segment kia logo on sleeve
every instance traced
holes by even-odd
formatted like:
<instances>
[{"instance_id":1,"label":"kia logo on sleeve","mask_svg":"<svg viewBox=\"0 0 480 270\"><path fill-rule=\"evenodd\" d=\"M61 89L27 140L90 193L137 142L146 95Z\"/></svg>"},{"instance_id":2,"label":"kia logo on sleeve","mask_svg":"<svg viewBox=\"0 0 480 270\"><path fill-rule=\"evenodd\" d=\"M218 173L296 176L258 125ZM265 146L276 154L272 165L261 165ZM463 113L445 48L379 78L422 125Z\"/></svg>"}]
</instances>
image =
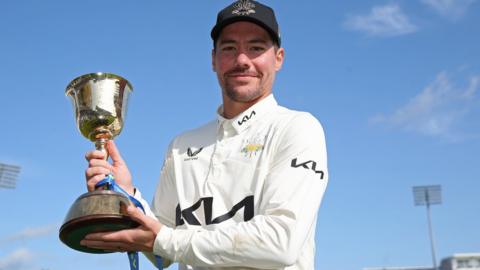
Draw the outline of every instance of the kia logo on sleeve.
<instances>
[{"instance_id":1,"label":"kia logo on sleeve","mask_svg":"<svg viewBox=\"0 0 480 270\"><path fill-rule=\"evenodd\" d=\"M294 158L291 162L291 167L294 168L302 167L306 169L310 169L311 170L317 174L320 174L320 179L323 179L324 177L324 172L321 170L316 170L317 163L316 162L311 160L303 162L304 163L297 163L297 158Z\"/></svg>"}]
</instances>

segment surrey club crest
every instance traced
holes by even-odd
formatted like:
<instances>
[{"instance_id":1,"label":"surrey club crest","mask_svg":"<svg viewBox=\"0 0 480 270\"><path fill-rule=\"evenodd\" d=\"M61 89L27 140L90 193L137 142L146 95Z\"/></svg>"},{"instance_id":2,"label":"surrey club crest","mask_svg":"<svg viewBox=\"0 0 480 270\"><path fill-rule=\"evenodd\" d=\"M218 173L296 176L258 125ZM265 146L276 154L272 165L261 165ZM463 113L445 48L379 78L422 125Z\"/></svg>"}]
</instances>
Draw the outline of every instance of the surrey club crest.
<instances>
[{"instance_id":1,"label":"surrey club crest","mask_svg":"<svg viewBox=\"0 0 480 270\"><path fill-rule=\"evenodd\" d=\"M264 149L264 144L266 137L267 136L260 136L258 135L248 140L244 140L244 146L241 150L245 157L250 158L253 156L255 156Z\"/></svg>"},{"instance_id":2,"label":"surrey club crest","mask_svg":"<svg viewBox=\"0 0 480 270\"><path fill-rule=\"evenodd\" d=\"M234 6L234 11L233 9L232 14L246 16L244 15L249 15L256 12L255 11L254 8L255 8L255 4L252 3L248 0L239 0Z\"/></svg>"}]
</instances>

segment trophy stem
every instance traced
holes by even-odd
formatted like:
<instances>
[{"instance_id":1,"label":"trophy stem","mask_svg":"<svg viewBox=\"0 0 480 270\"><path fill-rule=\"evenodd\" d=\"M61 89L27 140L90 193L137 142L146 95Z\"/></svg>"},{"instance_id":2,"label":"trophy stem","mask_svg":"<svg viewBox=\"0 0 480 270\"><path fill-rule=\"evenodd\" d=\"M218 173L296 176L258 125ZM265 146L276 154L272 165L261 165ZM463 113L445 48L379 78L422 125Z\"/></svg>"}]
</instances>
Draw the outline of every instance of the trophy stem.
<instances>
[{"instance_id":1,"label":"trophy stem","mask_svg":"<svg viewBox=\"0 0 480 270\"><path fill-rule=\"evenodd\" d=\"M95 140L95 144L96 150L98 150L104 153L104 160L108 160L109 155L108 154L107 150L105 146L109 139L105 138L99 138Z\"/></svg>"}]
</instances>

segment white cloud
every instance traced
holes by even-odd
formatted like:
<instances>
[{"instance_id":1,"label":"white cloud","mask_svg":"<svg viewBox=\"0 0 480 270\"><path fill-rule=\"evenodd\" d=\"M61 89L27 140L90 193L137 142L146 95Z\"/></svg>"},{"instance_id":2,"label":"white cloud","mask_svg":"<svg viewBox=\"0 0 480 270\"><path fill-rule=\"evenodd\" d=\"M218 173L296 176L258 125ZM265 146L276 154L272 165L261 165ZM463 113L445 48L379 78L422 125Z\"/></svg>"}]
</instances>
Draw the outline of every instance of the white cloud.
<instances>
[{"instance_id":1,"label":"white cloud","mask_svg":"<svg viewBox=\"0 0 480 270\"><path fill-rule=\"evenodd\" d=\"M0 244L4 244L14 242L12 241L26 240L43 236L48 235L58 230L58 225L56 224L50 224L44 226L32 228L26 228L5 238L0 240Z\"/></svg>"},{"instance_id":2,"label":"white cloud","mask_svg":"<svg viewBox=\"0 0 480 270\"><path fill-rule=\"evenodd\" d=\"M22 249L18 249L2 258L0 258L0 269L3 270L26 270L31 269L31 263L35 256L35 254L29 250L24 248L20 248Z\"/></svg>"},{"instance_id":3,"label":"white cloud","mask_svg":"<svg viewBox=\"0 0 480 270\"><path fill-rule=\"evenodd\" d=\"M408 17L403 13L398 5L392 4L390 5L373 7L369 15L361 15L349 16L344 24L346 28L357 31L361 31L376 36L397 36L411 33L416 31L417 27L410 22Z\"/></svg>"},{"instance_id":4,"label":"white cloud","mask_svg":"<svg viewBox=\"0 0 480 270\"><path fill-rule=\"evenodd\" d=\"M462 16L467 10L471 4L472 4L477 0L421 0L421 2L427 5L433 9L441 15L452 19L456 19Z\"/></svg>"},{"instance_id":5,"label":"white cloud","mask_svg":"<svg viewBox=\"0 0 480 270\"><path fill-rule=\"evenodd\" d=\"M382 123L405 130L411 131L425 135L442 137L447 139L456 140L460 138L462 132L459 128L469 115L474 112L475 106L479 105L478 91L480 87L480 75L470 77L468 86L461 88L457 88L453 86L446 72L442 72L436 76L435 80L426 87L416 96L403 106L390 115L378 115L370 119L370 123Z\"/></svg>"}]
</instances>

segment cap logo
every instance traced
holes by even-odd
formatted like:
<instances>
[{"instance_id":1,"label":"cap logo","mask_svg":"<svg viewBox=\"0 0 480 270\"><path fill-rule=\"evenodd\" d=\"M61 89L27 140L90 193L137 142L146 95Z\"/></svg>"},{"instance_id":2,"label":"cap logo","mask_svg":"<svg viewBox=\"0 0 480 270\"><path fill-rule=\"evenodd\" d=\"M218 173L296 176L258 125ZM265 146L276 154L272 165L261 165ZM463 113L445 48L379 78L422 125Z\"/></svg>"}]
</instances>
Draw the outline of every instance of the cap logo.
<instances>
[{"instance_id":1,"label":"cap logo","mask_svg":"<svg viewBox=\"0 0 480 270\"><path fill-rule=\"evenodd\" d=\"M255 8L255 4L252 3L248 0L239 0L234 6L234 11L233 9L232 14L242 16L249 15L256 12L255 11L254 8Z\"/></svg>"}]
</instances>

